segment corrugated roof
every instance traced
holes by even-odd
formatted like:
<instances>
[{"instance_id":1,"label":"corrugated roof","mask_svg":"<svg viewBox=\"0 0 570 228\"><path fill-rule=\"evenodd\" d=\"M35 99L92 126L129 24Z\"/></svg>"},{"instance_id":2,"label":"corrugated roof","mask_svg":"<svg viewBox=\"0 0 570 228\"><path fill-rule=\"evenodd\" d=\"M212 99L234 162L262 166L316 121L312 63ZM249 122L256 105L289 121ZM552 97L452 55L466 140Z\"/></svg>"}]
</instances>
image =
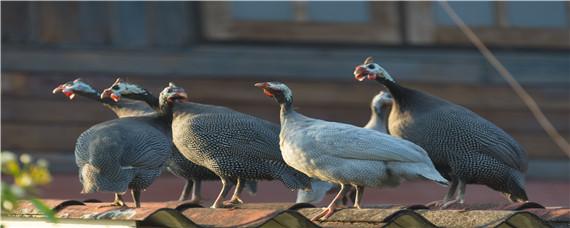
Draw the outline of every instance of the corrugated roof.
<instances>
[{"instance_id":1,"label":"corrugated roof","mask_svg":"<svg viewBox=\"0 0 570 228\"><path fill-rule=\"evenodd\" d=\"M142 208L113 207L105 207L110 203L102 203L95 200L84 201L72 200L45 200L46 204L56 211L56 216L62 220L74 221L78 219L91 221L95 224L105 221L132 221L133 226L192 227L349 227L502 227L570 227L570 208L545 208L539 204L531 202L525 203L494 205L489 204L469 205L444 210L430 209L422 205L403 206L399 205L379 205L363 209L356 209L350 208L340 209L325 221L312 222L308 219L321 212L322 208L315 208L310 204L272 203L244 204L234 208L222 209L203 208L199 205L173 201L165 202L146 202ZM30 202L22 202L21 206L12 214L4 218L3 224L10 228L10 218L21 218L42 217Z\"/></svg>"}]
</instances>

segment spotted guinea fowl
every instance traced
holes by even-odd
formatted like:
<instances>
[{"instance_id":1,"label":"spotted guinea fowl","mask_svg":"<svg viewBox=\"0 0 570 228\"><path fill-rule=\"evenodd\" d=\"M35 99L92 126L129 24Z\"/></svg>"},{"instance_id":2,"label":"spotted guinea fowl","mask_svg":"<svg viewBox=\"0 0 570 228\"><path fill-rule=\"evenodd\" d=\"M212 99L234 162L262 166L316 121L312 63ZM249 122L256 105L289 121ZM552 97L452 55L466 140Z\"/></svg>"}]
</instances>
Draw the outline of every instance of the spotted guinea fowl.
<instances>
[{"instance_id":1,"label":"spotted guinea fowl","mask_svg":"<svg viewBox=\"0 0 570 228\"><path fill-rule=\"evenodd\" d=\"M145 102L133 100L119 100L115 101L108 97L100 98L101 94L94 88L79 78L74 80L60 85L53 90L53 94L60 92L73 100L76 94L102 103L109 108L120 118L134 116L140 116L155 113L153 109ZM206 168L197 165L182 156L178 150L174 147L171 155L166 162L166 169L174 175L185 179L185 184L179 198L180 201L187 200L192 193L191 203L199 203L201 198L200 190L201 184L201 180L218 180L217 176Z\"/></svg>"},{"instance_id":2,"label":"spotted guinea fowl","mask_svg":"<svg viewBox=\"0 0 570 228\"><path fill-rule=\"evenodd\" d=\"M138 117L126 117L103 122L93 126L82 133L77 139L75 149L75 159L80 172L80 180L83 185L82 193L103 192L115 192L115 200L112 205L125 206L122 196L130 188L136 207L140 207L140 193L152 184L155 178L159 176L167 160L171 155L173 146L170 139L166 135L166 129L162 128L159 120L150 116L142 116Z\"/></svg>"},{"instance_id":3,"label":"spotted guinea fowl","mask_svg":"<svg viewBox=\"0 0 570 228\"><path fill-rule=\"evenodd\" d=\"M483 184L506 195L512 201L524 201L528 199L524 187L524 178L527 167L527 159L525 151L513 138L497 126L469 110L463 107L429 94L405 87L397 83L380 65L373 63L373 59L369 56L364 63L356 67L354 74L359 81L367 80L375 80L387 87L394 99L394 104L389 118L388 125L389 132L393 135L407 139L421 146L427 151L438 170L445 177L452 181L450 188L442 201L434 202L435 205L445 207L457 202L464 203L465 184ZM454 200L450 200L457 191L457 196Z\"/></svg>"},{"instance_id":4,"label":"spotted guinea fowl","mask_svg":"<svg viewBox=\"0 0 570 228\"><path fill-rule=\"evenodd\" d=\"M376 187L398 185L402 179L408 179L423 178L444 184L448 182L435 169L426 152L420 147L408 141L373 130L342 123L331 122L310 118L296 112L292 107L292 91L285 85L278 82L255 83L257 87L262 88L265 94L274 98L281 106L280 116L281 124L280 145L284 160L287 164L311 177L340 185L341 189L330 205L313 219L326 218L333 214L337 200L348 190L348 184L356 188L356 194L355 207L361 208L362 190L363 186Z\"/></svg>"},{"instance_id":5,"label":"spotted guinea fowl","mask_svg":"<svg viewBox=\"0 0 570 228\"><path fill-rule=\"evenodd\" d=\"M371 116L364 128L372 129L380 132L387 133L386 125L391 107L392 103L392 98L389 92L382 91L373 98L370 105L371 112ZM319 203L327 193L338 187L334 184L317 180L311 181L312 191L307 191L299 190L297 196L296 203ZM353 200L355 195L353 192L349 192L343 196L342 200L343 204L347 203L349 198Z\"/></svg>"},{"instance_id":6,"label":"spotted guinea fowl","mask_svg":"<svg viewBox=\"0 0 570 228\"><path fill-rule=\"evenodd\" d=\"M60 85L53 90L52 93L61 93L68 97L70 100L74 99L76 95L78 95L97 101L101 103L105 106L110 109L120 118L122 117L139 116L147 114L154 113L153 109L145 103L140 101L127 101L115 102L109 98L100 98L100 92L96 89L79 78L65 83Z\"/></svg>"},{"instance_id":7,"label":"spotted guinea fowl","mask_svg":"<svg viewBox=\"0 0 570 228\"><path fill-rule=\"evenodd\" d=\"M216 208L223 206L222 200L231 187L227 182L237 178L236 190L228 203L235 204L243 202L239 199L239 193L243 186L248 180L275 179L281 180L288 187L292 189L307 188L310 178L286 165L282 159L278 144L278 137L279 127L269 122L224 107L185 102L187 96L184 90L172 83L163 90L159 98L161 115L172 115L172 124L173 140L176 146L186 158L199 165L206 167L218 175L222 183L222 190L211 207ZM124 96L131 99L143 100L156 107L157 99L138 85L124 82L119 82L108 89L109 96Z\"/></svg>"}]
</instances>

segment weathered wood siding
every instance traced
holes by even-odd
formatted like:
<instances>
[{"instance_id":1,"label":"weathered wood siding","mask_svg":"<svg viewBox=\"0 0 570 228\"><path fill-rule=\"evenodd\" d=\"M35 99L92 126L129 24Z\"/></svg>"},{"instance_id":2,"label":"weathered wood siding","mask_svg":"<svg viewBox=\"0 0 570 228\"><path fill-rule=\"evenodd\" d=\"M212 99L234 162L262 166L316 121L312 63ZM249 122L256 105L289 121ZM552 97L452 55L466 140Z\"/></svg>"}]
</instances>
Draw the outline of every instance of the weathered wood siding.
<instances>
[{"instance_id":1,"label":"weathered wood siding","mask_svg":"<svg viewBox=\"0 0 570 228\"><path fill-rule=\"evenodd\" d=\"M85 2L2 2L2 149L33 153L39 156L56 155L72 155L75 139L83 131L95 123L114 118L113 114L97 103L81 98L71 101L60 95L51 95L52 89L59 84L80 77L100 88L107 87L117 75L140 84L156 93L169 81L176 82L188 90L193 101L222 105L276 122L279 114L277 105L251 85L255 82L266 80L286 81L295 92L295 104L303 114L324 119L364 125L370 115L368 105L371 98L381 87L375 83L357 83L352 78L353 66L368 55L372 55L402 83L434 94L466 106L505 129L524 145L533 159L565 159L565 157L540 127L520 100L474 49L448 49L440 47L418 48L411 46L370 46L300 45L276 43L243 43L211 44L200 32L201 9L196 2L123 2L119 3ZM548 49L531 51L503 50L497 52L499 58L528 90L565 138L570 139L570 55L565 51Z\"/></svg>"}]
</instances>

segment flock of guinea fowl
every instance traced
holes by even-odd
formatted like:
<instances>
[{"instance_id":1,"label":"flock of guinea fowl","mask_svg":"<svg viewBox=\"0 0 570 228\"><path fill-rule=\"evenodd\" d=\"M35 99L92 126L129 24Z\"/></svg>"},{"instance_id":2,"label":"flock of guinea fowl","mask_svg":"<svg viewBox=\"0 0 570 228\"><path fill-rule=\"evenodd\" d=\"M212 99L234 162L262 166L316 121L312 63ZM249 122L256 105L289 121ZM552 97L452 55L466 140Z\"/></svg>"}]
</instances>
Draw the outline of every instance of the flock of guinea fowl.
<instances>
[{"instance_id":1,"label":"flock of guinea fowl","mask_svg":"<svg viewBox=\"0 0 570 228\"><path fill-rule=\"evenodd\" d=\"M211 207L218 208L241 203L240 194L245 189L255 193L257 180L280 180L287 188L299 190L298 202L314 200L335 186L340 188L335 198L314 220L325 219L332 215L340 200L351 190L355 190L354 207L361 208L364 187L377 187L396 186L403 180L424 179L448 186L449 190L442 200L432 202L430 206L445 207L457 203L463 203L466 184L483 184L503 194L512 202L528 200L524 187L527 164L526 153L514 139L497 126L465 108L429 94L399 85L385 69L368 57L365 62L356 66L354 76L359 81L373 80L383 85L390 93L382 92L372 100L372 117L365 127L310 118L299 113L293 108L293 93L285 84L278 82L264 82L254 84L266 95L274 98L280 107L280 125L223 107L190 102L184 89L171 83L156 97L140 86L119 79L110 87L101 92L79 79L58 86L52 93L61 92L71 99L78 95L97 100L116 113L118 118L94 125L79 136L76 143L75 156L84 193L99 192L113 192L116 200L110 206L125 206L122 196L130 189L136 207L140 207L140 195L164 169L187 180L179 200L187 200L190 196L193 203L200 203L200 183L204 180L221 180L222 189ZM235 189L230 200L223 201L234 184Z\"/></svg>"}]
</instances>

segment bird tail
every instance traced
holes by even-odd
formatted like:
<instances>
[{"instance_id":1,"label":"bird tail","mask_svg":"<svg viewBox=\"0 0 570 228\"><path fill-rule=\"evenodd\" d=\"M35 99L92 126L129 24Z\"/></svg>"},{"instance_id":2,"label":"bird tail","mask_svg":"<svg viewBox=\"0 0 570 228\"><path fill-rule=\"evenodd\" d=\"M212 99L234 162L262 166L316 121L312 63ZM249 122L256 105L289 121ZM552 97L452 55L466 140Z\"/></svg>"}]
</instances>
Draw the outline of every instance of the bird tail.
<instances>
[{"instance_id":1,"label":"bird tail","mask_svg":"<svg viewBox=\"0 0 570 228\"><path fill-rule=\"evenodd\" d=\"M246 185L244 187L246 188L250 195L255 195L257 191L257 182L252 180L246 180L244 184Z\"/></svg>"},{"instance_id":2,"label":"bird tail","mask_svg":"<svg viewBox=\"0 0 570 228\"><path fill-rule=\"evenodd\" d=\"M314 179L311 181L311 185L312 191L298 190L297 195L296 203L319 203L325 196L328 191L334 187L334 184L327 182Z\"/></svg>"},{"instance_id":3,"label":"bird tail","mask_svg":"<svg viewBox=\"0 0 570 228\"><path fill-rule=\"evenodd\" d=\"M424 170L424 172L420 172L419 175L420 176L425 179L433 181L443 186L448 186L448 180L443 177L435 168L430 168L432 169Z\"/></svg>"},{"instance_id":4,"label":"bird tail","mask_svg":"<svg viewBox=\"0 0 570 228\"><path fill-rule=\"evenodd\" d=\"M515 172L517 173L512 174L508 181L507 185L508 187L507 191L504 194L513 202L523 202L528 201L528 197L525 190L524 185L525 185L524 174L519 172Z\"/></svg>"},{"instance_id":5,"label":"bird tail","mask_svg":"<svg viewBox=\"0 0 570 228\"><path fill-rule=\"evenodd\" d=\"M308 191L312 190L311 189L311 180L308 176L289 167L285 167L281 173L282 174L275 178L280 180L285 184L287 188L294 190L298 189L302 189Z\"/></svg>"}]
</instances>

